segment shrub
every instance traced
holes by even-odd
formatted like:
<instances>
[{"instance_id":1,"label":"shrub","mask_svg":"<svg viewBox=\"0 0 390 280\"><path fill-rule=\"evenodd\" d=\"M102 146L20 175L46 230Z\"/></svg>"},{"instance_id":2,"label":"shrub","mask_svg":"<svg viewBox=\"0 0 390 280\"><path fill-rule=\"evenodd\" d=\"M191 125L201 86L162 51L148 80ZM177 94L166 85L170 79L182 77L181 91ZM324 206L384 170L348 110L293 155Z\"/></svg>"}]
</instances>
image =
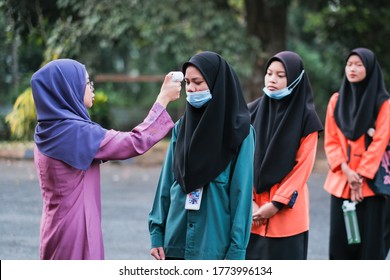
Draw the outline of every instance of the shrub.
<instances>
[{"instance_id":1,"label":"shrub","mask_svg":"<svg viewBox=\"0 0 390 280\"><path fill-rule=\"evenodd\" d=\"M92 121L93 121L100 124L101 126L106 128L111 126L110 125L110 113L107 95L102 91L96 91L95 93L94 102L93 106L89 109L89 113Z\"/></svg>"},{"instance_id":2,"label":"shrub","mask_svg":"<svg viewBox=\"0 0 390 280\"><path fill-rule=\"evenodd\" d=\"M36 111L32 94L32 90L30 86L17 98L13 106L13 110L6 116L5 121L9 124L11 135L11 139L18 140L32 140L36 124Z\"/></svg>"}]
</instances>

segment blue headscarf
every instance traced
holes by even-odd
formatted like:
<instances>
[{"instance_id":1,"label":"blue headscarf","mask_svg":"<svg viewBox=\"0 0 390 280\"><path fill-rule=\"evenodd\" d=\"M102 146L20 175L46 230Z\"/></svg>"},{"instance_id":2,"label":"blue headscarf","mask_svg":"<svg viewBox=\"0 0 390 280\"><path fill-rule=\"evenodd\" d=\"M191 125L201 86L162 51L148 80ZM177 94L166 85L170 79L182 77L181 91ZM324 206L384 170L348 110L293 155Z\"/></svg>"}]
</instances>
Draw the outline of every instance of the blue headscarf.
<instances>
[{"instance_id":1,"label":"blue headscarf","mask_svg":"<svg viewBox=\"0 0 390 280\"><path fill-rule=\"evenodd\" d=\"M88 111L84 103L84 95L87 81L86 74L86 69L84 65L74 60L68 59L59 59L50 62L33 74L31 81L32 92L37 112L37 117L38 123L35 130L34 136L34 140L40 152L50 157L63 161L77 169L83 170L87 170L91 164L105 135L106 130L99 125L91 121Z\"/></svg>"}]
</instances>

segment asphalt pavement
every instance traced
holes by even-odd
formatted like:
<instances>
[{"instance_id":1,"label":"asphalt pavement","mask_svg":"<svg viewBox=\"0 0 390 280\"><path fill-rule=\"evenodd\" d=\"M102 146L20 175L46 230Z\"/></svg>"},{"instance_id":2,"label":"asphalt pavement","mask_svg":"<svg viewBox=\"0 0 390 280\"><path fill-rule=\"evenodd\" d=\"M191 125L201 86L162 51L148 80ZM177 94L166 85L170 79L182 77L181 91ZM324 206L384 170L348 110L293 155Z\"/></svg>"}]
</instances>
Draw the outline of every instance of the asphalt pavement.
<instances>
[{"instance_id":1,"label":"asphalt pavement","mask_svg":"<svg viewBox=\"0 0 390 280\"><path fill-rule=\"evenodd\" d=\"M122 162L105 162L101 167L102 195L102 224L105 249L105 256L107 260L151 260L147 218L152 203L161 165L144 166L130 160ZM0 208L0 260L39 260L39 229L42 206L41 196L35 169L32 159L17 160L0 159ZM310 196L310 214L311 224L309 234L309 243L308 260L326 260L328 251L329 217L329 195L322 189L326 173L315 169L308 181Z\"/></svg>"}]
</instances>

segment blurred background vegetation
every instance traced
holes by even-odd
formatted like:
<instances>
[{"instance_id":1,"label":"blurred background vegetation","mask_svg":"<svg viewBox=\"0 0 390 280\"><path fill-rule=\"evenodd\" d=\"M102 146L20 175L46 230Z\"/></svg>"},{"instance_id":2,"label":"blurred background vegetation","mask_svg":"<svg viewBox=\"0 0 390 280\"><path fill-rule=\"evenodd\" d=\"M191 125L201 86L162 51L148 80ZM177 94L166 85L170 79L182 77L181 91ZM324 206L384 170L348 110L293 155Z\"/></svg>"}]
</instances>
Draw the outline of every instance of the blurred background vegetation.
<instances>
[{"instance_id":1,"label":"blurred background vegetation","mask_svg":"<svg viewBox=\"0 0 390 280\"><path fill-rule=\"evenodd\" d=\"M346 54L354 47L366 47L373 50L382 66L387 84L389 84L390 59L388 50L390 38L390 1L380 0L318 0L314 1L292 0L215 0L189 1L165 0L0 0L0 140L20 139L31 140L36 118L31 109L31 91L29 87L31 75L48 61L59 58L73 58L85 64L95 86L97 96L95 104L90 112L91 118L107 128L129 130L143 120L161 87L162 78L137 83L137 77L163 77L167 72L180 69L182 64L198 51L210 50L220 53L238 72L248 103L258 97L261 93L265 64L269 57L282 50L291 50L301 54L314 91L316 108L323 120L330 95L338 89L342 77ZM175 120L181 115L185 105L184 88L181 100L169 105L168 110ZM122 76L125 80L103 79L105 74Z\"/></svg>"}]
</instances>

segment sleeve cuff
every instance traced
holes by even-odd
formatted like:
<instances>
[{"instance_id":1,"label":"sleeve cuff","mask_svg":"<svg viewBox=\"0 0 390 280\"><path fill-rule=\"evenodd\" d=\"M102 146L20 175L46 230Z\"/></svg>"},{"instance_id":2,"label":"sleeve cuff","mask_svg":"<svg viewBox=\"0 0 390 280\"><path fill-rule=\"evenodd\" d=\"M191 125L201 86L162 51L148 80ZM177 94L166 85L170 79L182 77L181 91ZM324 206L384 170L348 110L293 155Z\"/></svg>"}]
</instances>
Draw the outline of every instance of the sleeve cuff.
<instances>
[{"instance_id":1,"label":"sleeve cuff","mask_svg":"<svg viewBox=\"0 0 390 280\"><path fill-rule=\"evenodd\" d=\"M284 206L284 204L280 202L275 201L271 201L272 204L279 210L281 210Z\"/></svg>"}]
</instances>

